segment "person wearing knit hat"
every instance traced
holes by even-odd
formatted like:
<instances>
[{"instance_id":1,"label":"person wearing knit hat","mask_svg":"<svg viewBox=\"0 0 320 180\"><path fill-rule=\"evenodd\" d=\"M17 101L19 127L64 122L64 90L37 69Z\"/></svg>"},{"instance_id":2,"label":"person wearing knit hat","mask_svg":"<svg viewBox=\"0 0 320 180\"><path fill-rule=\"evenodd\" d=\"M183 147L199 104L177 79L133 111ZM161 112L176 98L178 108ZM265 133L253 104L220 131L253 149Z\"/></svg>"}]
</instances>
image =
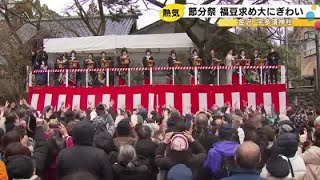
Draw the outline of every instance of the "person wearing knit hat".
<instances>
[{"instance_id":1,"label":"person wearing knit hat","mask_svg":"<svg viewBox=\"0 0 320 180\"><path fill-rule=\"evenodd\" d=\"M147 119L148 117L148 111L147 110L143 108L144 109L140 109L137 114L138 115L140 115L143 119L143 121Z\"/></svg>"},{"instance_id":2,"label":"person wearing knit hat","mask_svg":"<svg viewBox=\"0 0 320 180\"><path fill-rule=\"evenodd\" d=\"M296 152L298 148L299 140L296 134L290 133L282 133L275 142L276 148L277 148L276 152L277 150L278 154L280 154L290 158L295 156Z\"/></svg>"},{"instance_id":3,"label":"person wearing knit hat","mask_svg":"<svg viewBox=\"0 0 320 180\"><path fill-rule=\"evenodd\" d=\"M213 144L211 149L209 150L207 158L204 162L204 167L207 168L215 179L219 179L225 177L225 176L220 173L220 171L222 164L224 158L233 158L235 155L235 151L239 145L239 139L237 130L233 128L229 125L223 125L219 130L219 134L220 142Z\"/></svg>"},{"instance_id":4,"label":"person wearing knit hat","mask_svg":"<svg viewBox=\"0 0 320 180\"><path fill-rule=\"evenodd\" d=\"M206 156L206 151L200 143L192 137L192 135L189 131L185 131L182 133L178 133L170 132L165 134L165 138L163 142L164 143L160 143L156 152L155 165L164 170L167 169L171 169L175 165L180 164L184 164L192 170L194 177L198 174L199 169L202 167L202 163Z\"/></svg>"},{"instance_id":5,"label":"person wearing knit hat","mask_svg":"<svg viewBox=\"0 0 320 180\"><path fill-rule=\"evenodd\" d=\"M222 118L224 116L224 112L223 114L220 110L218 110L213 113L213 117L220 118L218 117Z\"/></svg>"},{"instance_id":6,"label":"person wearing knit hat","mask_svg":"<svg viewBox=\"0 0 320 180\"><path fill-rule=\"evenodd\" d=\"M279 126L283 124L288 124L290 121L289 117L283 114L281 114L280 113L278 122Z\"/></svg>"},{"instance_id":7,"label":"person wearing knit hat","mask_svg":"<svg viewBox=\"0 0 320 180\"><path fill-rule=\"evenodd\" d=\"M14 155L16 156L12 156L7 159L6 164L7 171L10 179L27 179L31 178L34 174L35 168L35 164L34 166L33 160L30 156L20 155Z\"/></svg>"},{"instance_id":8,"label":"person wearing knit hat","mask_svg":"<svg viewBox=\"0 0 320 180\"><path fill-rule=\"evenodd\" d=\"M271 157L266 163L266 168L268 172L268 179L276 179L276 178L280 179L284 178L288 176L290 171L289 165L287 160L286 160L281 156L274 156L276 157Z\"/></svg>"},{"instance_id":9,"label":"person wearing knit hat","mask_svg":"<svg viewBox=\"0 0 320 180\"><path fill-rule=\"evenodd\" d=\"M191 169L186 166L187 165L182 164L178 164L176 165L170 169L167 176L167 180L192 180L192 173Z\"/></svg>"},{"instance_id":10,"label":"person wearing knit hat","mask_svg":"<svg viewBox=\"0 0 320 180\"><path fill-rule=\"evenodd\" d=\"M288 163L290 168L290 172L287 178L303 179L305 175L306 171L306 167L304 162L303 160L300 156L296 155L296 153L298 149L299 140L297 135L292 133L282 133L274 143L275 149L275 155L281 155ZM262 170L260 176L266 179L269 175L268 171L265 166Z\"/></svg>"},{"instance_id":11,"label":"person wearing knit hat","mask_svg":"<svg viewBox=\"0 0 320 180\"><path fill-rule=\"evenodd\" d=\"M63 149L59 154L56 160L57 164L57 168L56 172L57 176L57 179L62 179L62 177L72 174L76 171L87 171L91 172L95 176L96 176L100 179L109 179L112 175L112 168L106 154L103 150L96 147L93 147L95 134L95 127L91 122L87 121L80 121L75 124L72 131L72 138L75 146L69 148Z\"/></svg>"},{"instance_id":12,"label":"person wearing knit hat","mask_svg":"<svg viewBox=\"0 0 320 180\"><path fill-rule=\"evenodd\" d=\"M171 139L171 147L170 145L171 150L178 151L184 151L188 150L189 146L188 140L184 135L180 134L175 134L177 135L173 135L173 137Z\"/></svg>"},{"instance_id":13,"label":"person wearing knit hat","mask_svg":"<svg viewBox=\"0 0 320 180\"><path fill-rule=\"evenodd\" d=\"M289 125L288 124L284 124L280 126L279 127L279 133L280 135L284 133L292 133L293 132L293 128Z\"/></svg>"}]
</instances>

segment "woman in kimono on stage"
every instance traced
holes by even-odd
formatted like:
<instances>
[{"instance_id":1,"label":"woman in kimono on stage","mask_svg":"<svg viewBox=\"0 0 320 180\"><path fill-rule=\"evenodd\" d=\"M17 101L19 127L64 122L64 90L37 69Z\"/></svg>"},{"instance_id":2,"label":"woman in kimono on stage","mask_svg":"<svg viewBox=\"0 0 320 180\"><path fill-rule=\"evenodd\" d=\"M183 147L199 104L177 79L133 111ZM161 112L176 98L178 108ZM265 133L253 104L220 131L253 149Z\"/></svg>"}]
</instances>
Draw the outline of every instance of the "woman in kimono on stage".
<instances>
[{"instance_id":1,"label":"woman in kimono on stage","mask_svg":"<svg viewBox=\"0 0 320 180\"><path fill-rule=\"evenodd\" d=\"M179 62L176 55L176 51L175 50L171 50L170 55L168 58L168 67L175 67L177 62ZM169 70L166 77L169 79L168 82L169 84L173 84L173 71L171 70ZM174 72L176 76L178 74L178 70L176 70Z\"/></svg>"},{"instance_id":2,"label":"woman in kimono on stage","mask_svg":"<svg viewBox=\"0 0 320 180\"><path fill-rule=\"evenodd\" d=\"M260 76L260 69L249 69L247 75L247 79L248 83L257 84L260 82L260 78L263 78L261 77ZM250 66L256 66L258 62L259 60L260 62L261 55L258 49L255 49L252 57L251 58Z\"/></svg>"},{"instance_id":3,"label":"woman in kimono on stage","mask_svg":"<svg viewBox=\"0 0 320 180\"><path fill-rule=\"evenodd\" d=\"M121 56L118 56L117 59L118 67L121 68L129 68L130 64L130 58L128 54L128 52L126 48L122 48L121 52ZM119 79L118 81L118 85L122 86L126 84L128 84L129 79L127 79L128 73L127 71L122 71L118 72Z\"/></svg>"},{"instance_id":4,"label":"woman in kimono on stage","mask_svg":"<svg viewBox=\"0 0 320 180\"><path fill-rule=\"evenodd\" d=\"M40 47L33 55L33 59L32 61L34 62L33 67L34 70L47 70L48 68L48 54L44 51L44 47ZM45 72L43 73L36 73L35 75L36 85L41 85L39 86L46 85L47 85L47 73Z\"/></svg>"},{"instance_id":5,"label":"woman in kimono on stage","mask_svg":"<svg viewBox=\"0 0 320 180\"><path fill-rule=\"evenodd\" d=\"M93 55L94 54L90 53L89 52L88 57L84 62L84 68L87 69L93 69L97 67L95 60L93 59ZM83 81L85 85L86 84L86 80L85 79L89 80L88 81L88 86L93 86L97 84L97 73L95 72L88 72L88 77L84 79L84 82L82 79L82 83Z\"/></svg>"},{"instance_id":6,"label":"woman in kimono on stage","mask_svg":"<svg viewBox=\"0 0 320 180\"><path fill-rule=\"evenodd\" d=\"M194 49L190 52L192 53L190 58L188 60L189 66L192 67L197 66L194 63L195 60L197 59L201 59L199 55L199 52L195 49ZM197 80L195 78L199 76L196 76L196 75L193 69L192 68L189 72L190 78L190 84L193 85L195 84L195 80ZM199 75L200 70L198 70L198 74L197 75ZM201 62L200 63L201 65Z\"/></svg>"},{"instance_id":7,"label":"woman in kimono on stage","mask_svg":"<svg viewBox=\"0 0 320 180\"><path fill-rule=\"evenodd\" d=\"M54 65L54 69L60 70L61 69L66 69L68 66L67 54L65 53L64 55L60 55L60 56L56 58L56 61ZM60 86L65 85L66 81L65 72L58 72L56 73L55 74L55 85L58 86L58 85Z\"/></svg>"},{"instance_id":8,"label":"woman in kimono on stage","mask_svg":"<svg viewBox=\"0 0 320 180\"><path fill-rule=\"evenodd\" d=\"M233 64L236 66L242 66L241 61L249 59L246 57L245 50L243 49L240 50L240 54L238 57L236 54L236 57L239 58L235 60L239 62L238 64ZM240 84L240 79L239 77L240 71L239 69L235 69L232 76L232 84ZM246 83L245 74L246 73L245 70L242 69L241 73L242 79L242 83L244 84Z\"/></svg>"},{"instance_id":9,"label":"woman in kimono on stage","mask_svg":"<svg viewBox=\"0 0 320 180\"><path fill-rule=\"evenodd\" d=\"M114 68L114 62L111 57L107 57L107 56L106 52L101 52L101 59L99 63L98 64L99 68ZM107 78L106 77L106 71L102 71L104 72L98 72L98 84L101 85L106 85ZM113 71L109 71L109 85L114 85L114 73Z\"/></svg>"},{"instance_id":10,"label":"woman in kimono on stage","mask_svg":"<svg viewBox=\"0 0 320 180\"><path fill-rule=\"evenodd\" d=\"M225 65L228 66L232 66L235 59L235 56L233 56L233 51L231 48L228 52L228 54L226 56L225 61ZM226 84L232 84L232 78L233 70L231 69L227 69L226 72Z\"/></svg>"},{"instance_id":11,"label":"woman in kimono on stage","mask_svg":"<svg viewBox=\"0 0 320 180\"><path fill-rule=\"evenodd\" d=\"M154 60L153 56L151 55L152 53L150 49L147 49L145 53L145 55L142 60L143 66L145 68L149 67L148 65L148 61L150 60ZM149 70L145 70L144 73L144 83L145 85L149 85L150 83L150 72Z\"/></svg>"},{"instance_id":12,"label":"woman in kimono on stage","mask_svg":"<svg viewBox=\"0 0 320 180\"><path fill-rule=\"evenodd\" d=\"M81 79L80 74L79 72L68 72L68 82L69 86L77 86ZM69 61L69 69L80 69L80 63L76 56L76 53L73 49L70 54Z\"/></svg>"}]
</instances>

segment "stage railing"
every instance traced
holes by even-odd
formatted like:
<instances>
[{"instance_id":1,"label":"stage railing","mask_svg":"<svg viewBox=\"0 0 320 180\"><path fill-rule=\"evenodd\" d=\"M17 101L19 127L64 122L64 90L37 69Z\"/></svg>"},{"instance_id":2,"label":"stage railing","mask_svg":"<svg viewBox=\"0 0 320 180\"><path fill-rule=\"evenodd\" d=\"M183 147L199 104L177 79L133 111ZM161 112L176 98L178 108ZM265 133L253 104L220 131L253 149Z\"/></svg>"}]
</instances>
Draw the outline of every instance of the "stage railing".
<instances>
[{"instance_id":1,"label":"stage railing","mask_svg":"<svg viewBox=\"0 0 320 180\"><path fill-rule=\"evenodd\" d=\"M107 68L85 69L60 69L38 70L34 70L29 73L29 87L33 86L32 85L32 75L40 73L47 73L47 85L50 86L50 73L65 73L65 84L67 88L69 85L68 83L69 73L74 72L86 73L85 78L85 83L88 88L88 78L89 72L105 72L106 76L106 86L110 86L109 82L110 78L110 72L116 72L127 71L128 75L128 86L130 86L131 75L131 71L142 71L149 70L150 78L150 84L153 84L153 71L172 71L172 76L173 84L175 84L174 79L176 69L177 70L193 70L195 75L195 85L199 85L199 70L216 70L217 85L220 85L220 70L239 70L239 84L243 84L242 75L242 70L261 70L257 72L259 72L260 80L260 84L264 84L263 79L267 79L260 77L265 77L265 70L276 69L280 69L280 83L285 85L286 81L286 66L199 66L197 67L158 67L148 68L150 67L145 68L141 67L133 68Z\"/></svg>"}]
</instances>

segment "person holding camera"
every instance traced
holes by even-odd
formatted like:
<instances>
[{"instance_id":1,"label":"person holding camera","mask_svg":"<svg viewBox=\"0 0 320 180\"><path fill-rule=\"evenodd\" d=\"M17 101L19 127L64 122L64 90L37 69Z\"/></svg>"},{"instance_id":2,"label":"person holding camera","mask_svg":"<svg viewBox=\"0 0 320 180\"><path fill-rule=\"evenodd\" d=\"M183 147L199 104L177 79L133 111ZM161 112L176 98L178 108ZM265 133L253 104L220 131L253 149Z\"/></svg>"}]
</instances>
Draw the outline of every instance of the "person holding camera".
<instances>
[{"instance_id":1,"label":"person holding camera","mask_svg":"<svg viewBox=\"0 0 320 180\"><path fill-rule=\"evenodd\" d=\"M156 155L155 164L162 170L168 171L173 167L178 164L184 164L192 170L193 178L196 178L198 174L198 170L202 167L202 163L206 156L206 152L202 145L198 141L194 139L189 131L184 131L182 132L170 132L165 134L165 138L163 142L164 143L160 143L156 151Z\"/></svg>"}]
</instances>

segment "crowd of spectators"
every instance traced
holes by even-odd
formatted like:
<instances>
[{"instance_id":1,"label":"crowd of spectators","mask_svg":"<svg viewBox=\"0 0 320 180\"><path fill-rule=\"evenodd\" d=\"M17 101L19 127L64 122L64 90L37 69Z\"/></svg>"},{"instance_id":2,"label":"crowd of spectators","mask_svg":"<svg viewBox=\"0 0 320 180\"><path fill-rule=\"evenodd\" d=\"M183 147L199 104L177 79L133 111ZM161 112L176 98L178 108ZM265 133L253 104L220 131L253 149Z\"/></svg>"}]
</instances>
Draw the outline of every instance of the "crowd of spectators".
<instances>
[{"instance_id":1,"label":"crowd of spectators","mask_svg":"<svg viewBox=\"0 0 320 180\"><path fill-rule=\"evenodd\" d=\"M19 103L7 103L0 107L0 131L1 143L0 180L34 179L55 180L162 180L208 180L217 179L234 180L276 179L317 180L320 176L320 108L304 110L294 106L288 108L286 113L278 114L274 112L267 114L262 105L254 109L245 105L243 109L236 109L227 104L223 107L214 106L206 112L200 111L194 114L182 114L173 108L164 108L159 112L148 112L142 107L133 110L115 109L112 101L109 105L100 104L94 107L89 103L89 109L83 110L78 108L72 109L62 104L61 109L56 110L51 106L46 106L42 112L37 111L24 100Z\"/></svg>"}]
</instances>

